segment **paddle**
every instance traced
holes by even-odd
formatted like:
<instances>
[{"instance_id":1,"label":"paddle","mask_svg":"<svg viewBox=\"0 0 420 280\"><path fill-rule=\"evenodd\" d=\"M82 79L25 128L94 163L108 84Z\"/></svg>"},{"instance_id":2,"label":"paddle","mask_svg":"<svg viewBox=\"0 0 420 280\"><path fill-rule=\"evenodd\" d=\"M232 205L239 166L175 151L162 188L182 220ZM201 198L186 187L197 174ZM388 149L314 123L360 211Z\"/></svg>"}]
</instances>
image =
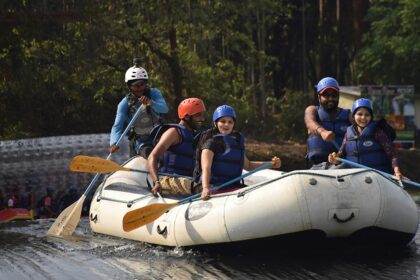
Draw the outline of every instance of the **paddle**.
<instances>
[{"instance_id":1,"label":"paddle","mask_svg":"<svg viewBox=\"0 0 420 280\"><path fill-rule=\"evenodd\" d=\"M336 158L341 161L343 161L342 162L354 167L361 168L370 169L374 170L378 172L384 176L399 181L399 179L395 176L385 172L375 169L369 167L355 162L351 161L338 157ZM410 180L404 179L401 180L401 181L406 184L411 185L416 187L420 187L420 184Z\"/></svg>"},{"instance_id":2,"label":"paddle","mask_svg":"<svg viewBox=\"0 0 420 280\"><path fill-rule=\"evenodd\" d=\"M166 212L171 209L177 206L185 203L190 202L202 195L199 193L178 201L174 203L157 203L148 205L144 207L133 210L125 214L123 220L123 227L124 231L128 232L147 224L154 221ZM221 189L250 175L268 167L272 165L271 161L263 164L257 168L238 177L228 181L212 189L214 191Z\"/></svg>"},{"instance_id":3,"label":"paddle","mask_svg":"<svg viewBox=\"0 0 420 280\"><path fill-rule=\"evenodd\" d=\"M68 236L72 235L80 220L82 210L84 201L92 188L93 188L96 182L100 178L100 173L97 173L92 180L85 191L79 199L79 200L72 204L62 211L46 234L54 236ZM127 133L131 128L134 123L140 114L143 105L141 105L134 115L125 129L115 144L118 146ZM112 152L107 157L107 159L111 158Z\"/></svg>"},{"instance_id":4,"label":"paddle","mask_svg":"<svg viewBox=\"0 0 420 280\"><path fill-rule=\"evenodd\" d=\"M135 169L124 167L115 162L111 160L98 157L80 155L73 158L70 164L70 170L76 172L100 173L103 174L119 171L126 171L137 172L147 174L149 174L149 172L145 170ZM186 178L192 180L192 177L185 176L173 174L163 173L159 173L159 175L177 177L181 177Z\"/></svg>"}]
</instances>

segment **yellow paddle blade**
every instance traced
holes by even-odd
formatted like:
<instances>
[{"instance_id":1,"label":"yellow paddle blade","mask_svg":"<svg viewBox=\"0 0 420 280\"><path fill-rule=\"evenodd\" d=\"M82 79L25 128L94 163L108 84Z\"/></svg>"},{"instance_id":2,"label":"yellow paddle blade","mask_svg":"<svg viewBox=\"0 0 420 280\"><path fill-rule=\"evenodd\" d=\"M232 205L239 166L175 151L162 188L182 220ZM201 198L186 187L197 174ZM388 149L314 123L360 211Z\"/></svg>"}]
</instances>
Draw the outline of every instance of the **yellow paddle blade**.
<instances>
[{"instance_id":1,"label":"yellow paddle blade","mask_svg":"<svg viewBox=\"0 0 420 280\"><path fill-rule=\"evenodd\" d=\"M128 232L147 224L152 222L169 210L178 205L178 203L173 203L169 204L163 203L156 203L137 209L133 210L125 214L123 220L123 227L124 231Z\"/></svg>"},{"instance_id":2,"label":"yellow paddle blade","mask_svg":"<svg viewBox=\"0 0 420 280\"><path fill-rule=\"evenodd\" d=\"M64 236L68 236L72 235L80 220L82 210L84 201L86 197L85 195L82 195L80 199L72 204L62 211L48 231L47 234L51 236L57 236L59 237Z\"/></svg>"},{"instance_id":3,"label":"yellow paddle blade","mask_svg":"<svg viewBox=\"0 0 420 280\"><path fill-rule=\"evenodd\" d=\"M73 158L70 164L70 170L76 172L100 173L102 174L109 173L121 170L129 171L130 169L121 166L113 161L97 157L79 155Z\"/></svg>"}]
</instances>

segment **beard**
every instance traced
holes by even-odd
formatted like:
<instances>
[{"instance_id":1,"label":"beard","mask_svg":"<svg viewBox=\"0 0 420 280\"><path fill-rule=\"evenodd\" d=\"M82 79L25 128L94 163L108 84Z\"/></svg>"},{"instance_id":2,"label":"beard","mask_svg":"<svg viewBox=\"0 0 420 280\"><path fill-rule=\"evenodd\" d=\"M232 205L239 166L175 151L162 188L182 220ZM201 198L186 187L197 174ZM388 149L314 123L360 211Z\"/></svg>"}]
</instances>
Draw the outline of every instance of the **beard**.
<instances>
[{"instance_id":1,"label":"beard","mask_svg":"<svg viewBox=\"0 0 420 280\"><path fill-rule=\"evenodd\" d=\"M137 98L139 98L143 96L145 91L134 91L136 92L131 91L132 94Z\"/></svg>"},{"instance_id":2,"label":"beard","mask_svg":"<svg viewBox=\"0 0 420 280\"><path fill-rule=\"evenodd\" d=\"M194 121L189 115L186 119L185 117L184 120L188 125L191 129L195 131L200 130L200 129L202 126L203 122L199 121L200 122Z\"/></svg>"},{"instance_id":3,"label":"beard","mask_svg":"<svg viewBox=\"0 0 420 280\"><path fill-rule=\"evenodd\" d=\"M200 130L200 127L201 129L203 123L201 122L190 121L192 122L190 124L194 130Z\"/></svg>"},{"instance_id":4,"label":"beard","mask_svg":"<svg viewBox=\"0 0 420 280\"><path fill-rule=\"evenodd\" d=\"M328 100L330 101L325 101L321 103L321 105L324 109L324 110L328 112L332 112L336 111L336 110L338 107L338 99L337 101L333 100L335 101Z\"/></svg>"}]
</instances>

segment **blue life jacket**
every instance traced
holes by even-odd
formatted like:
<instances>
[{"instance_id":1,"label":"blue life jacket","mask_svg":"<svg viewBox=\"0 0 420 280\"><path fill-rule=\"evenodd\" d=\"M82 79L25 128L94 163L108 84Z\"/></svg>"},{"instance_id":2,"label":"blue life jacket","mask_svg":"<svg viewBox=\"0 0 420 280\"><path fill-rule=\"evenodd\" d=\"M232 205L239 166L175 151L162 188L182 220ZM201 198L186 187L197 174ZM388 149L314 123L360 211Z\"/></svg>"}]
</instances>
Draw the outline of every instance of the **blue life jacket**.
<instances>
[{"instance_id":1,"label":"blue life jacket","mask_svg":"<svg viewBox=\"0 0 420 280\"><path fill-rule=\"evenodd\" d=\"M241 133L237 132L236 133L229 135L218 134L213 136L214 139L219 138L223 139L225 145L225 149L223 153L216 153L214 156L212 166L210 183L216 185L221 184L238 177L242 174L245 152L244 138ZM241 182L236 182L231 185L236 185Z\"/></svg>"},{"instance_id":2,"label":"blue life jacket","mask_svg":"<svg viewBox=\"0 0 420 280\"><path fill-rule=\"evenodd\" d=\"M376 169L389 173L393 173L392 170L392 165L385 152L379 142L376 141L375 136L375 130L377 123L376 121L372 121L367 127L365 127L360 135L357 134L354 127L350 125L347 129L345 151L346 155L346 159Z\"/></svg>"},{"instance_id":3,"label":"blue life jacket","mask_svg":"<svg viewBox=\"0 0 420 280\"><path fill-rule=\"evenodd\" d=\"M193 140L194 136L193 132L189 130L185 127L181 125L177 124L165 124L158 127L159 132L155 135L154 143L157 143L161 135L169 128L174 127L178 129L180 133L182 138L180 143L172 146L166 151L160 160L159 167L159 171L161 172L188 176L192 176L194 167L194 157Z\"/></svg>"},{"instance_id":4,"label":"blue life jacket","mask_svg":"<svg viewBox=\"0 0 420 280\"><path fill-rule=\"evenodd\" d=\"M317 118L321 126L327 130L332 131L335 135L335 142L340 146L341 146L347 127L350 125L349 118L350 109L341 109L338 115L334 118L331 117L331 114L324 110L323 106L318 106L317 113ZM324 141L321 136L316 133L311 133L308 138L307 143L308 150L307 157L308 159L318 163L323 162L328 160L328 155L332 152L337 151L333 143Z\"/></svg>"}]
</instances>

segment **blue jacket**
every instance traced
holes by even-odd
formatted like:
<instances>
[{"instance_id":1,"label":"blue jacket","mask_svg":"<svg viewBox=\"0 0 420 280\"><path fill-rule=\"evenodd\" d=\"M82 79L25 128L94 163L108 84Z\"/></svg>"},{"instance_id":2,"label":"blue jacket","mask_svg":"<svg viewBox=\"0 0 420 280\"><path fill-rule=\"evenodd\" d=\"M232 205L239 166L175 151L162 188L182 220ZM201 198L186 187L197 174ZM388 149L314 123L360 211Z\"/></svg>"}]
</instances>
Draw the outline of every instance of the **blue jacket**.
<instances>
[{"instance_id":1,"label":"blue jacket","mask_svg":"<svg viewBox=\"0 0 420 280\"><path fill-rule=\"evenodd\" d=\"M386 155L381 145L376 141L375 136L375 129L378 122L372 121L367 127L363 129L362 133L358 136L353 126L349 126L347 129L346 136L345 153L348 160L365 165L369 167L383 171L392 174L391 162Z\"/></svg>"},{"instance_id":2,"label":"blue jacket","mask_svg":"<svg viewBox=\"0 0 420 280\"><path fill-rule=\"evenodd\" d=\"M217 153L214 155L211 172L211 176L210 183L216 185L224 183L230 180L238 177L242 174L245 152L244 137L238 131L235 135L228 135L218 134L212 137L215 138L222 138L225 144L225 151L222 153ZM236 136L235 139L231 136ZM236 183L232 184L235 185Z\"/></svg>"},{"instance_id":3,"label":"blue jacket","mask_svg":"<svg viewBox=\"0 0 420 280\"><path fill-rule=\"evenodd\" d=\"M182 139L180 143L172 146L166 151L160 160L159 167L159 171L161 172L188 176L192 176L195 162L194 158L194 154L193 143L194 133L183 126L178 124L166 124L162 125L163 129L167 129L171 127L174 127L178 129L181 135ZM163 131L161 131L158 136L162 135ZM158 139L154 139L154 143L158 141Z\"/></svg>"},{"instance_id":4,"label":"blue jacket","mask_svg":"<svg viewBox=\"0 0 420 280\"><path fill-rule=\"evenodd\" d=\"M111 130L110 141L110 146L116 143L126 127L129 122L130 122L131 118L130 112L128 104L128 98L124 97L118 105L117 111L114 123ZM150 88L150 96L152 101L151 110L154 114L163 114L168 112L168 108L165 100L162 94L159 89L155 88ZM146 108L144 108L144 112L141 113L138 118L134 125L135 127L140 128L141 126L142 120L146 114ZM137 143L137 147L143 143L151 139L144 138L142 139L138 139ZM135 105L137 109L141 106L140 102L136 101Z\"/></svg>"},{"instance_id":5,"label":"blue jacket","mask_svg":"<svg viewBox=\"0 0 420 280\"><path fill-rule=\"evenodd\" d=\"M328 112L324 110L322 106L318 106L318 113L317 111L319 121L321 126L335 134L335 141L340 147L347 128L350 125L349 118L350 109L342 109L336 117L332 118ZM309 159L316 162L323 162L328 160L328 155L332 152L337 151L333 143L325 142L321 137L321 136L315 133L311 133L308 138L307 143L308 150L307 157Z\"/></svg>"}]
</instances>

